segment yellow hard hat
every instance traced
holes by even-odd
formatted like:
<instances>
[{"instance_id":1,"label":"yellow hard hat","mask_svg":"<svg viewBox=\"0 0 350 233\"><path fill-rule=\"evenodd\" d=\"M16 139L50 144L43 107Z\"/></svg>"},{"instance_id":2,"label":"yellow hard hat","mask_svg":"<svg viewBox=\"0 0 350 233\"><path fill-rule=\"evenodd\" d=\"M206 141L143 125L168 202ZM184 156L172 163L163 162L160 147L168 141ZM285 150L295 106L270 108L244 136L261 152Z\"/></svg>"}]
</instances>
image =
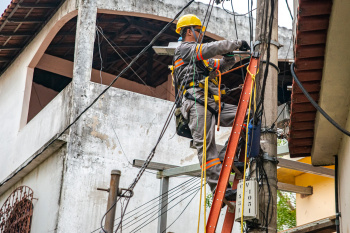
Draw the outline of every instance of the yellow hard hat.
<instances>
[{"instance_id":1,"label":"yellow hard hat","mask_svg":"<svg viewBox=\"0 0 350 233\"><path fill-rule=\"evenodd\" d=\"M176 28L176 31L179 35L180 33L180 32L183 27L194 26L200 26L202 29L203 32L205 30L205 26L202 26L202 24L200 20L196 15L192 14L188 14L183 16L178 20Z\"/></svg>"}]
</instances>

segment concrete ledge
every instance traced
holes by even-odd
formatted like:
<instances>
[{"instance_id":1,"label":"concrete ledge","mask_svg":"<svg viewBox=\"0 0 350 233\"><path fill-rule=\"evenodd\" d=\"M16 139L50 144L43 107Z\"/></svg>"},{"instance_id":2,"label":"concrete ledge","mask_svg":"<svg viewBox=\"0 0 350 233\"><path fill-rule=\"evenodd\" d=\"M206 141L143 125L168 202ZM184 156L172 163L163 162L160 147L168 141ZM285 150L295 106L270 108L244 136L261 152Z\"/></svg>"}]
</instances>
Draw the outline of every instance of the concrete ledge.
<instances>
[{"instance_id":1,"label":"concrete ledge","mask_svg":"<svg viewBox=\"0 0 350 233\"><path fill-rule=\"evenodd\" d=\"M54 140L57 136L58 134L46 143L37 151L32 155L23 163L0 183L0 195L1 195L14 185L33 170L51 155L67 143L67 140L65 139L65 135L56 140Z\"/></svg>"}]
</instances>

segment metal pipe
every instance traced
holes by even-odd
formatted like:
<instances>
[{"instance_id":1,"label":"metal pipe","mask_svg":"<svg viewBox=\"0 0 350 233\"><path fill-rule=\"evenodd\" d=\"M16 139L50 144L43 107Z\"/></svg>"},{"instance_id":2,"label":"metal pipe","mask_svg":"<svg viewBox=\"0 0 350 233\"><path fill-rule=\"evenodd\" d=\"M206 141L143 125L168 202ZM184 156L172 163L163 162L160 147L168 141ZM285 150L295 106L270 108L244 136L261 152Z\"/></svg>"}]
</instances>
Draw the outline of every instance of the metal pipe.
<instances>
[{"instance_id":1,"label":"metal pipe","mask_svg":"<svg viewBox=\"0 0 350 233\"><path fill-rule=\"evenodd\" d=\"M339 207L338 198L338 155L335 155L335 203L336 219L335 218L336 232L339 233L340 233L339 225L340 225L339 217L340 217Z\"/></svg>"},{"instance_id":2,"label":"metal pipe","mask_svg":"<svg viewBox=\"0 0 350 233\"><path fill-rule=\"evenodd\" d=\"M111 176L109 192L108 199L107 208L107 212L116 201L118 196L119 183L121 174L121 171L117 170L112 170L111 172ZM114 207L107 213L105 221L104 229L109 233L113 233L114 222L116 209L116 205L114 205Z\"/></svg>"}]
</instances>

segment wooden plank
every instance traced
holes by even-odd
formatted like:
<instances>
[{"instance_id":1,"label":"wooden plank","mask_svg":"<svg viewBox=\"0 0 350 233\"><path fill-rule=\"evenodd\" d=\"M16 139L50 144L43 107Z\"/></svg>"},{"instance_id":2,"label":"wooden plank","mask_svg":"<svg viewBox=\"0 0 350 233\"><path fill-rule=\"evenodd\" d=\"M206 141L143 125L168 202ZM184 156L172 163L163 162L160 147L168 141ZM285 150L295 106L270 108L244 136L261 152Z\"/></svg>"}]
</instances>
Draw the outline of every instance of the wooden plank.
<instances>
[{"instance_id":1,"label":"wooden plank","mask_svg":"<svg viewBox=\"0 0 350 233\"><path fill-rule=\"evenodd\" d=\"M38 4L32 3L19 3L19 7L22 8L55 8L59 5L58 4L46 3L36 3Z\"/></svg>"},{"instance_id":2,"label":"wooden plank","mask_svg":"<svg viewBox=\"0 0 350 233\"><path fill-rule=\"evenodd\" d=\"M298 10L299 16L305 16L324 15L328 15L331 13L332 5L332 1L330 0L319 0L317 1L299 1L300 5L299 6L299 12Z\"/></svg>"},{"instance_id":3,"label":"wooden plank","mask_svg":"<svg viewBox=\"0 0 350 233\"><path fill-rule=\"evenodd\" d=\"M286 183L278 182L277 184L278 190L288 192L299 193L297 194L312 195L313 193L313 188L311 186L307 187L299 186Z\"/></svg>"},{"instance_id":4,"label":"wooden plank","mask_svg":"<svg viewBox=\"0 0 350 233\"><path fill-rule=\"evenodd\" d=\"M305 103L310 102L306 96L302 93L298 94L299 93L293 93L291 99L292 97L292 103ZM319 93L310 93L311 98L317 102L319 98Z\"/></svg>"},{"instance_id":5,"label":"wooden plank","mask_svg":"<svg viewBox=\"0 0 350 233\"><path fill-rule=\"evenodd\" d=\"M322 167L316 167L309 164L304 163L290 160L285 159L281 158L278 158L279 163L278 164L279 167L287 168L289 169L301 171L307 173L313 174L326 177L333 178L335 177L335 173L333 169L326 168Z\"/></svg>"},{"instance_id":6,"label":"wooden plank","mask_svg":"<svg viewBox=\"0 0 350 233\"><path fill-rule=\"evenodd\" d=\"M301 153L311 153L312 147L312 145L308 146L295 146L291 147L290 152L290 153L294 154Z\"/></svg>"},{"instance_id":7,"label":"wooden plank","mask_svg":"<svg viewBox=\"0 0 350 233\"><path fill-rule=\"evenodd\" d=\"M17 37L30 36L34 35L34 32L0 32L0 37Z\"/></svg>"},{"instance_id":8,"label":"wooden plank","mask_svg":"<svg viewBox=\"0 0 350 233\"><path fill-rule=\"evenodd\" d=\"M7 20L10 23L42 23L45 21L39 18L11 18Z\"/></svg>"},{"instance_id":9,"label":"wooden plank","mask_svg":"<svg viewBox=\"0 0 350 233\"><path fill-rule=\"evenodd\" d=\"M322 80L322 70L308 70L302 71L304 70L297 70L297 68L295 72L301 82L307 81L311 81Z\"/></svg>"}]
</instances>

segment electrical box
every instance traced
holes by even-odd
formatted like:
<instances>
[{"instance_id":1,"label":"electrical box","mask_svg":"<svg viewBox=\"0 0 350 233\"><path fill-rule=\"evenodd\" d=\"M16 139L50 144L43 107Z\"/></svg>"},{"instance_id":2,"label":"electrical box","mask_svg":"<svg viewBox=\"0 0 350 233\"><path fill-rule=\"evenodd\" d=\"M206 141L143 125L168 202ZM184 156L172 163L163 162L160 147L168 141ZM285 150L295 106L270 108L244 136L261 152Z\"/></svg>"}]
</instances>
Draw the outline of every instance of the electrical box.
<instances>
[{"instance_id":1,"label":"electrical box","mask_svg":"<svg viewBox=\"0 0 350 233\"><path fill-rule=\"evenodd\" d=\"M259 218L259 206L258 189L258 185L257 180L254 179L250 180L246 180L245 187L244 205L243 216L243 221L257 219ZM243 180L244 179L240 180L237 186L236 211L235 209L235 221L241 221L241 215L243 199Z\"/></svg>"}]
</instances>

